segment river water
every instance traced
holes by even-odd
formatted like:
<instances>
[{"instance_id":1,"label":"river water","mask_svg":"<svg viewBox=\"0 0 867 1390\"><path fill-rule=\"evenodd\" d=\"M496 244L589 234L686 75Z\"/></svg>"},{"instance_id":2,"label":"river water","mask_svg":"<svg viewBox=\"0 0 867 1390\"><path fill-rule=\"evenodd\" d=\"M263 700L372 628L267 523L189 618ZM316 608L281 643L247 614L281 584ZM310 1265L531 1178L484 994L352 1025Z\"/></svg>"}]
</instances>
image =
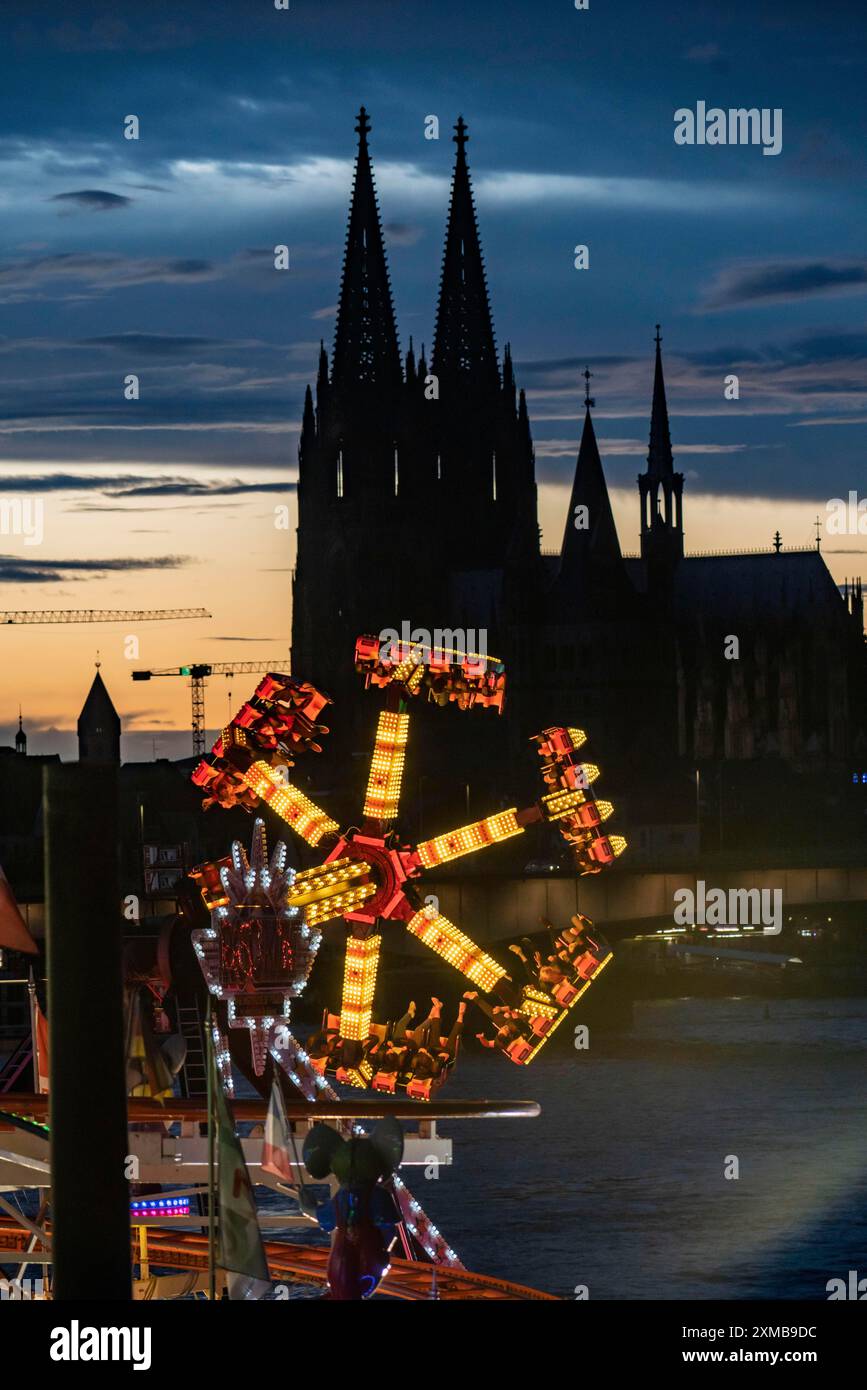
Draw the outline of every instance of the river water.
<instances>
[{"instance_id":1,"label":"river water","mask_svg":"<svg viewBox=\"0 0 867 1390\"><path fill-rule=\"evenodd\" d=\"M854 1271L867 1278L867 999L764 1000L745 998L656 1001L636 1004L633 1028L617 1033L591 1032L589 1049L548 1048L525 1070L498 1055L463 1052L443 1097L534 1099L543 1107L539 1119L442 1121L440 1131L454 1139L454 1163L428 1179L420 1167L404 1168L401 1175L467 1267L573 1299L585 1287L590 1299L826 1299L828 1281ZM259 1190L262 1207L286 1210L286 1198ZM325 1245L328 1238L314 1228L304 1239ZM298 1287L293 1297L317 1296L312 1289ZM299 1239L297 1232L271 1233L279 1238ZM737 1159L738 1178L725 1177Z\"/></svg>"},{"instance_id":2,"label":"river water","mask_svg":"<svg viewBox=\"0 0 867 1390\"><path fill-rule=\"evenodd\" d=\"M867 1000L764 1000L736 997L639 1003L630 1032L591 1036L589 1049L542 1053L528 1069L517 1068L496 1055L463 1055L444 1097L536 1099L543 1109L536 1120L442 1122L440 1131L454 1138L454 1165L427 1181L418 1167L402 1174L466 1266L572 1298L585 1285L591 1299L826 1298L827 1280L867 1269ZM724 1177L733 1157L738 1161L738 1179Z\"/></svg>"}]
</instances>

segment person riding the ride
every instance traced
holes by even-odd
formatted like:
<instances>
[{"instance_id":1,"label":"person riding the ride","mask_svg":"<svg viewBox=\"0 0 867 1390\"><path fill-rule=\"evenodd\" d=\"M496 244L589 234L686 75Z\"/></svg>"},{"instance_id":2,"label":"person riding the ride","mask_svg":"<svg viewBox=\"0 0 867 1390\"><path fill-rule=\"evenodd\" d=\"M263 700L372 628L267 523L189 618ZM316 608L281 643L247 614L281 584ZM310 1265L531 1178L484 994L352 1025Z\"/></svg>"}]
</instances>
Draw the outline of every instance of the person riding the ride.
<instances>
[{"instance_id":1,"label":"person riding the ride","mask_svg":"<svg viewBox=\"0 0 867 1390\"><path fill-rule=\"evenodd\" d=\"M421 1080L439 1076L443 1069L454 1061L462 1029L466 1003L461 1000L455 1022L443 1046L440 1034L440 1022L442 1002L433 997L430 1015L414 1033L417 1043L417 1048L409 1067L415 1078Z\"/></svg>"},{"instance_id":2,"label":"person riding the ride","mask_svg":"<svg viewBox=\"0 0 867 1390\"><path fill-rule=\"evenodd\" d=\"M485 1047L490 1048L499 1047L504 1048L519 1038L528 1036L531 1030L529 1023L525 1016L506 1006L493 1006L479 997L478 991L466 991L463 996L465 1000L471 1001L494 1023L496 1031L493 1039L488 1038L485 1033L480 1032L475 1035L478 1041Z\"/></svg>"}]
</instances>

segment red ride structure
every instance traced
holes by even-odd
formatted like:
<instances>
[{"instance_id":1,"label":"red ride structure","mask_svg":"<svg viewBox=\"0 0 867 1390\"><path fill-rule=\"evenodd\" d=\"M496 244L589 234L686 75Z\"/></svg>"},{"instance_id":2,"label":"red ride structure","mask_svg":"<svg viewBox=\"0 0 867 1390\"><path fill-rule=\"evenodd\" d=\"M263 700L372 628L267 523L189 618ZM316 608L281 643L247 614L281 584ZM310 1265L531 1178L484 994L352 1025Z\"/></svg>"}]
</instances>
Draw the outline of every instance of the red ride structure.
<instances>
[{"instance_id":1,"label":"red ride structure","mask_svg":"<svg viewBox=\"0 0 867 1390\"><path fill-rule=\"evenodd\" d=\"M302 1089L323 1084L325 1072L353 1086L392 1090L399 1086L416 1099L430 1100L445 1080L456 1052L434 1028L431 1047L411 1049L395 1068L383 1073L378 1058L397 1042L372 1018L382 930L402 927L466 977L474 988L466 995L494 1022L495 1036L488 1044L523 1066L533 1059L612 956L608 947L583 918L553 940L552 955L526 962L528 983L516 985L503 966L433 906L424 906L419 887L425 871L519 835L534 822L555 825L570 847L578 874L597 873L613 864L627 842L603 829L614 808L592 791L600 770L580 755L587 736L578 728L550 728L535 736L545 791L533 806L504 810L412 845L399 836L398 814L411 702L423 698L440 705L453 701L463 710L490 708L503 712L506 678L502 662L478 654L361 637L356 643L355 666L367 684L385 691L386 708L380 713L360 826L344 830L285 775L301 752L321 750L318 740L329 730L319 721L330 699L313 687L286 674L268 673L191 776L205 794L205 806L254 808L264 802L308 844L328 851L320 866L293 874L282 883L279 907L286 929L296 911L295 931L315 932L326 921L341 916L348 926L341 1012L325 1016L322 1032L306 1053L292 1040L293 1068L304 1070ZM195 871L212 916L227 907L227 881L233 873L252 892L267 866L263 832L257 825L253 864L237 857ZM246 1014L254 1036L254 1056L279 1055L279 1032L289 1011L275 1008ZM422 1050L428 1060L424 1069L412 1064ZM198 940L200 959L208 942Z\"/></svg>"}]
</instances>

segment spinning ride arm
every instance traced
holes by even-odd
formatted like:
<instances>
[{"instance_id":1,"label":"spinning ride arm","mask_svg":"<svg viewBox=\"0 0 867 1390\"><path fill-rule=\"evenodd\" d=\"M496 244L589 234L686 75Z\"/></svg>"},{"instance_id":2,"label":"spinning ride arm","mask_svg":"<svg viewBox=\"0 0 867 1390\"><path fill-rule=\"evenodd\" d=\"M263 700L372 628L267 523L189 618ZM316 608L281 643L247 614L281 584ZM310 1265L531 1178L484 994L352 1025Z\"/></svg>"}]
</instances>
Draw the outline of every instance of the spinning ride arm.
<instances>
[{"instance_id":1,"label":"spinning ride arm","mask_svg":"<svg viewBox=\"0 0 867 1390\"><path fill-rule=\"evenodd\" d=\"M406 930L485 992L490 992L506 974L505 970L441 913L422 908L406 922Z\"/></svg>"},{"instance_id":2,"label":"spinning ride arm","mask_svg":"<svg viewBox=\"0 0 867 1390\"><path fill-rule=\"evenodd\" d=\"M363 811L365 821L383 827L395 819L398 811L410 717L401 710L388 709L380 712Z\"/></svg>"},{"instance_id":3,"label":"spinning ride arm","mask_svg":"<svg viewBox=\"0 0 867 1390\"><path fill-rule=\"evenodd\" d=\"M256 797L260 798L303 839L312 846L317 846L323 838L340 830L338 824L296 787L280 778L266 762L257 760L242 775L244 781Z\"/></svg>"}]
</instances>

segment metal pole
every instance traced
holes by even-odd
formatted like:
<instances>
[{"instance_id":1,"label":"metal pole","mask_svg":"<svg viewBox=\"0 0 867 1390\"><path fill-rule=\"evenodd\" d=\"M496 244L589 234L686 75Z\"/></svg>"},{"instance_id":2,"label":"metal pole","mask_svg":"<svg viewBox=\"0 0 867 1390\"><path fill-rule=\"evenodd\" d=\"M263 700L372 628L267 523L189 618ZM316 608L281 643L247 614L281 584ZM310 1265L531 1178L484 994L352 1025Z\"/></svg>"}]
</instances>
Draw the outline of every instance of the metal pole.
<instances>
[{"instance_id":1,"label":"metal pole","mask_svg":"<svg viewBox=\"0 0 867 1390\"><path fill-rule=\"evenodd\" d=\"M208 1117L208 1249L209 1295L210 1300L214 1301L216 1288L215 1231L215 1128L214 1124L215 1106L215 1062L212 1025L213 1020L212 999L209 993L206 1014L207 1105Z\"/></svg>"},{"instance_id":2,"label":"metal pole","mask_svg":"<svg viewBox=\"0 0 867 1390\"><path fill-rule=\"evenodd\" d=\"M50 1053L50 1089L51 1169L55 1300L131 1300L130 1204L126 1164L128 1149L125 1048L123 1018L121 911L118 842L119 802L116 764L51 764L44 769L46 927Z\"/></svg>"}]
</instances>

